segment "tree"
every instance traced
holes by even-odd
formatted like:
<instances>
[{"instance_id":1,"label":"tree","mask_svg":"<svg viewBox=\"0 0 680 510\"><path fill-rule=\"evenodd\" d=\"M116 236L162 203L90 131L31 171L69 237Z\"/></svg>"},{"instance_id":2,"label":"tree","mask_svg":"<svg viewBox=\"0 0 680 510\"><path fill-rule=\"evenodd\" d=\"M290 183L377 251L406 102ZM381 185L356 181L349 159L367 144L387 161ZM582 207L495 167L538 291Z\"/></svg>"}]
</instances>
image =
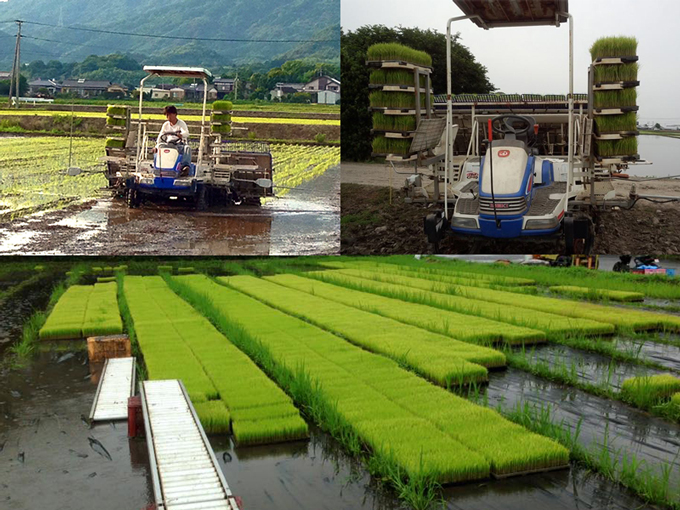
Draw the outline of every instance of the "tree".
<instances>
[{"instance_id":1,"label":"tree","mask_svg":"<svg viewBox=\"0 0 680 510\"><path fill-rule=\"evenodd\" d=\"M20 91L19 96L26 96L29 87L27 78L21 73L19 83L19 89ZM8 97L11 85L10 80L4 80L0 82L0 95ZM15 95L15 91L13 91L13 95Z\"/></svg>"},{"instance_id":2,"label":"tree","mask_svg":"<svg viewBox=\"0 0 680 510\"><path fill-rule=\"evenodd\" d=\"M341 35L341 65L343 104L341 117L342 129L342 159L358 161L369 159L371 152L371 134L372 116L369 110L369 79L370 69L365 65L367 48L373 44L383 42L396 42L426 52L431 55L433 62L432 84L435 91L441 93L446 90L446 40L445 35L432 30L424 30L416 28L389 28L382 25L368 25ZM452 46L452 67L455 78L453 85L453 93L488 93L496 89L488 79L486 67L479 63L468 49L459 42L460 34L455 34Z\"/></svg>"},{"instance_id":3,"label":"tree","mask_svg":"<svg viewBox=\"0 0 680 510\"><path fill-rule=\"evenodd\" d=\"M660 124L661 123L656 123L654 127L656 129L661 130L662 128Z\"/></svg>"}]
</instances>

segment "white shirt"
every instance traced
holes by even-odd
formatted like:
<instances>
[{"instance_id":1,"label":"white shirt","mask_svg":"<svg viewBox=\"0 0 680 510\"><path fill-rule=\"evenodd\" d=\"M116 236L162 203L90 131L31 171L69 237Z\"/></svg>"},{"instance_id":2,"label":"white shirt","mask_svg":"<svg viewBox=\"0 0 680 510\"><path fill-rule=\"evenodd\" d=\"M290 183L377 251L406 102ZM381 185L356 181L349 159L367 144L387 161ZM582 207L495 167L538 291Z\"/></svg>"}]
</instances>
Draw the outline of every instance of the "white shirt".
<instances>
[{"instance_id":1,"label":"white shirt","mask_svg":"<svg viewBox=\"0 0 680 510\"><path fill-rule=\"evenodd\" d=\"M190 134L186 123L182 120L178 118L176 123L173 125L168 121L165 122L162 127L157 139L157 146L161 141L161 136L165 134L174 134L179 131L181 133L183 141L186 143L188 141Z\"/></svg>"}]
</instances>

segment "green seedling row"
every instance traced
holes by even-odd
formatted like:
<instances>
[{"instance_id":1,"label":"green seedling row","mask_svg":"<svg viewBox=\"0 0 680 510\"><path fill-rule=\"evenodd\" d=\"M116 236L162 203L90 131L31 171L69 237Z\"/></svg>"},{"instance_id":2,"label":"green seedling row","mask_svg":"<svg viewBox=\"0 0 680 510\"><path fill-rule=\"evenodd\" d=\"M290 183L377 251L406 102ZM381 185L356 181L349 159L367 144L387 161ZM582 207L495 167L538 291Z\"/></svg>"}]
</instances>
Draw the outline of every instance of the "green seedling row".
<instances>
[{"instance_id":1,"label":"green seedling row","mask_svg":"<svg viewBox=\"0 0 680 510\"><path fill-rule=\"evenodd\" d=\"M377 136L373 139L372 146L373 152L380 154L391 154L406 155L410 154L411 144L411 139L399 139L387 138L383 136Z\"/></svg>"},{"instance_id":2,"label":"green seedling row","mask_svg":"<svg viewBox=\"0 0 680 510\"><path fill-rule=\"evenodd\" d=\"M594 83L608 82L631 81L637 81L639 67L637 63L629 63L631 64L609 65L600 65L594 66Z\"/></svg>"},{"instance_id":3,"label":"green seedling row","mask_svg":"<svg viewBox=\"0 0 680 510\"><path fill-rule=\"evenodd\" d=\"M369 77L369 83L376 85L400 85L415 86L415 77L413 72L407 70L393 69L379 69L372 71ZM426 76L420 74L420 87L426 87Z\"/></svg>"},{"instance_id":4,"label":"green seedling row","mask_svg":"<svg viewBox=\"0 0 680 510\"><path fill-rule=\"evenodd\" d=\"M293 396L316 403L312 410L330 409L326 416L336 418L357 435L360 441L370 448L371 455L384 461L387 466L410 477L429 477L442 483L459 482L486 478L491 473L504 474L562 466L568 462L569 452L554 442L507 421L495 411L483 408L440 388L401 368L396 361L367 351L324 330L274 308L243 293L216 283L201 274L173 278L179 292L196 306L207 303L206 312L216 323L242 331L244 345L252 339L262 355L269 360L281 383L293 388L308 379L311 395L301 391ZM321 419L320 426L331 426ZM371 329L379 329L377 322Z\"/></svg>"},{"instance_id":5,"label":"green seedling row","mask_svg":"<svg viewBox=\"0 0 680 510\"><path fill-rule=\"evenodd\" d=\"M223 100L217 100L219 101L214 101L212 104L212 110L215 111L227 112L233 110L233 104L231 101Z\"/></svg>"},{"instance_id":6,"label":"green seedling row","mask_svg":"<svg viewBox=\"0 0 680 510\"><path fill-rule=\"evenodd\" d=\"M124 148L125 146L125 141L121 139L116 139L110 138L106 140L105 146L108 148Z\"/></svg>"},{"instance_id":7,"label":"green seedling row","mask_svg":"<svg viewBox=\"0 0 680 510\"><path fill-rule=\"evenodd\" d=\"M611 334L616 330L612 324L581 318L573 318L537 310L527 309L512 301L505 303L499 303L484 299L472 298L450 290L450 286L416 278L349 269L345 270L312 272L306 273L308 276L331 283L402 300L425 304L435 308L435 313L448 310L469 316L477 316L504 323L500 332L506 344L525 344L543 341L547 337L555 337L569 335L590 335L595 336ZM509 324L529 328L534 334L523 337L514 335L506 328ZM536 330L542 333L538 336Z\"/></svg>"},{"instance_id":8,"label":"green seedling row","mask_svg":"<svg viewBox=\"0 0 680 510\"><path fill-rule=\"evenodd\" d=\"M109 106L108 106L106 111L107 115L114 115L123 116L127 115L128 107L124 106L113 105Z\"/></svg>"},{"instance_id":9,"label":"green seedling row","mask_svg":"<svg viewBox=\"0 0 680 510\"><path fill-rule=\"evenodd\" d=\"M657 375L636 377L625 380L622 386L621 391L623 398L642 408L647 408L671 397L678 392L680 392L680 378L670 374L661 374Z\"/></svg>"},{"instance_id":10,"label":"green seedling row","mask_svg":"<svg viewBox=\"0 0 680 510\"><path fill-rule=\"evenodd\" d=\"M39 338L45 340L76 339L91 336L97 336L122 333L123 329L118 306L115 281L107 283L98 283L93 286L86 286L72 285L60 298L39 333Z\"/></svg>"},{"instance_id":11,"label":"green seedling row","mask_svg":"<svg viewBox=\"0 0 680 510\"><path fill-rule=\"evenodd\" d=\"M511 325L486 318L468 315L392 298L319 281L294 275L277 275L263 279L326 299L354 307L418 327L449 336L461 341L480 344L487 344L502 341L511 344L530 344L547 341L545 333L533 329Z\"/></svg>"},{"instance_id":12,"label":"green seedling row","mask_svg":"<svg viewBox=\"0 0 680 510\"><path fill-rule=\"evenodd\" d=\"M234 438L241 444L296 440L307 436L308 432L306 424L288 396L274 383L244 354L192 307L171 291L160 276L143 277L127 276L125 280L126 295L141 349L152 379L178 378L183 380L193 400L196 395L198 403L219 398L232 417ZM207 422L215 431L228 429L229 415L222 412L206 411ZM250 423L258 417L268 418L267 428L257 429ZM273 407L277 412L268 414ZM298 426L290 427L295 420ZM252 430L260 430L256 435Z\"/></svg>"},{"instance_id":13,"label":"green seedling row","mask_svg":"<svg viewBox=\"0 0 680 510\"><path fill-rule=\"evenodd\" d=\"M424 267L418 268L387 263L382 263L370 261L354 261L350 262L339 262L334 266L328 267L347 268L351 267L365 269L369 267L374 270L387 273L399 274L409 276L417 274L420 277L440 281L465 285L482 286L487 286L491 284L497 285L514 286L528 286L535 285L535 281L531 279L484 274Z\"/></svg>"},{"instance_id":14,"label":"green seedling row","mask_svg":"<svg viewBox=\"0 0 680 510\"><path fill-rule=\"evenodd\" d=\"M369 60L377 61L394 60L403 61L418 65L428 66L432 66L432 59L430 55L425 52L416 50L406 46L396 43L381 43L370 46L367 50L367 55Z\"/></svg>"},{"instance_id":15,"label":"green seedling row","mask_svg":"<svg viewBox=\"0 0 680 510\"><path fill-rule=\"evenodd\" d=\"M488 376L486 368L506 366L505 356L500 352L486 347L478 346L456 340L396 321L392 319L361 310L250 276L242 275L218 279L236 289L287 313L303 318L364 348L383 355L402 363L432 381L443 386L485 381Z\"/></svg>"},{"instance_id":16,"label":"green seedling row","mask_svg":"<svg viewBox=\"0 0 680 510\"><path fill-rule=\"evenodd\" d=\"M612 57L635 56L637 53L637 40L633 37L617 36L619 37L606 37L596 40L590 48L591 57L593 61L598 58L607 57Z\"/></svg>"},{"instance_id":17,"label":"green seedling row","mask_svg":"<svg viewBox=\"0 0 680 510\"><path fill-rule=\"evenodd\" d=\"M415 116L409 115L386 115L377 111L373 115L373 130L405 132L415 131L416 127L416 120Z\"/></svg>"},{"instance_id":18,"label":"green seedling row","mask_svg":"<svg viewBox=\"0 0 680 510\"><path fill-rule=\"evenodd\" d=\"M617 115L604 115L596 117L596 122L598 130L601 133L625 131L637 131L637 116L635 112L628 112L628 113Z\"/></svg>"},{"instance_id":19,"label":"green seedling row","mask_svg":"<svg viewBox=\"0 0 680 510\"><path fill-rule=\"evenodd\" d=\"M446 284L424 279L419 276L410 278L379 274L375 272L363 271L360 276L362 278L401 284L427 291L448 294L454 293L462 297L529 309L552 314L581 319L588 319L596 322L613 324L617 329L644 330L662 329L675 330L680 330L680 317L644 311L617 308L598 304L502 291L469 286ZM358 273L348 273L358 277ZM348 272L341 269L342 274Z\"/></svg>"},{"instance_id":20,"label":"green seedling row","mask_svg":"<svg viewBox=\"0 0 680 510\"><path fill-rule=\"evenodd\" d=\"M585 297L593 299L605 299L615 301L629 302L644 301L644 294L635 292L620 291L605 289L595 289L586 287L570 286L564 285L566 286L551 286L550 289L553 292L565 294L578 297Z\"/></svg>"},{"instance_id":21,"label":"green seedling row","mask_svg":"<svg viewBox=\"0 0 680 510\"><path fill-rule=\"evenodd\" d=\"M194 408L205 431L210 434L228 434L230 431L230 415L223 401L219 400L210 400L212 401L201 402L194 404Z\"/></svg>"},{"instance_id":22,"label":"green seedling row","mask_svg":"<svg viewBox=\"0 0 680 510\"><path fill-rule=\"evenodd\" d=\"M628 89L609 91L598 91L594 92L594 108L612 108L636 106L637 102L637 92L635 88L626 88Z\"/></svg>"},{"instance_id":23,"label":"green seedling row","mask_svg":"<svg viewBox=\"0 0 680 510\"><path fill-rule=\"evenodd\" d=\"M123 329L122 321L120 315L117 298L117 283L113 282L96 283L88 299L82 326L82 336L86 337L118 334L122 333Z\"/></svg>"},{"instance_id":24,"label":"green seedling row","mask_svg":"<svg viewBox=\"0 0 680 510\"><path fill-rule=\"evenodd\" d=\"M678 393L674 393L671 398L671 403L679 409L680 409L680 392L676 392Z\"/></svg>"},{"instance_id":25,"label":"green seedling row","mask_svg":"<svg viewBox=\"0 0 680 510\"><path fill-rule=\"evenodd\" d=\"M120 119L109 117L107 117L106 121L106 125L109 126L119 126L123 127L126 126L126 122L127 123L125 119Z\"/></svg>"},{"instance_id":26,"label":"green seedling row","mask_svg":"<svg viewBox=\"0 0 680 510\"><path fill-rule=\"evenodd\" d=\"M369 96L370 107L383 107L399 109L415 109L416 103L416 94L409 92L379 91L372 91ZM421 103L421 107L425 108L426 95L421 93L420 95Z\"/></svg>"},{"instance_id":27,"label":"green seedling row","mask_svg":"<svg viewBox=\"0 0 680 510\"><path fill-rule=\"evenodd\" d=\"M630 137L619 140L598 140L596 141L598 155L602 157L625 156L630 156L638 154L638 142L637 137Z\"/></svg>"}]
</instances>

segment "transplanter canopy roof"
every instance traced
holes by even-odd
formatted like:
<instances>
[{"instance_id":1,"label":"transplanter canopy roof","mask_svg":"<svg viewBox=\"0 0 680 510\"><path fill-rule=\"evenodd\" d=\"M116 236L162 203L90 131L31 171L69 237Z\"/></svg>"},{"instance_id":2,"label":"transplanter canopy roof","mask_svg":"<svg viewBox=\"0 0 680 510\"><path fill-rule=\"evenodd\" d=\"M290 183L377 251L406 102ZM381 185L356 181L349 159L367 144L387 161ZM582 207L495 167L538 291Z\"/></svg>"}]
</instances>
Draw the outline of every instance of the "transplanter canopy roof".
<instances>
[{"instance_id":1,"label":"transplanter canopy roof","mask_svg":"<svg viewBox=\"0 0 680 510\"><path fill-rule=\"evenodd\" d=\"M472 18L473 22L483 28L509 27L543 25L550 25L559 26L559 24L567 21L567 16L563 14L568 12L568 0L452 0L467 16L479 15L479 18Z\"/></svg>"},{"instance_id":2,"label":"transplanter canopy roof","mask_svg":"<svg viewBox=\"0 0 680 510\"><path fill-rule=\"evenodd\" d=\"M208 70L203 68L191 67L165 66L144 66L143 70L148 73L164 77L179 77L205 79L212 78L212 73Z\"/></svg>"}]
</instances>

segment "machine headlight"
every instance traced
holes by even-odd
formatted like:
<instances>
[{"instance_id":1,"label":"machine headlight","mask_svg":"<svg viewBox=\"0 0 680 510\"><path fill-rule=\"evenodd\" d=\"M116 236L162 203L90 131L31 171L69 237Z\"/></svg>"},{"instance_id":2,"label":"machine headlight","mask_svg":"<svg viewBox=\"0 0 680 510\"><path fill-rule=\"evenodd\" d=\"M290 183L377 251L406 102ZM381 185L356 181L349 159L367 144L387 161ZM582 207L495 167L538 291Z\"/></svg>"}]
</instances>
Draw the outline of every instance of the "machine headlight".
<instances>
[{"instance_id":1,"label":"machine headlight","mask_svg":"<svg viewBox=\"0 0 680 510\"><path fill-rule=\"evenodd\" d=\"M174 181L174 186L177 186L186 187L191 185L191 179L177 179L175 180Z\"/></svg>"},{"instance_id":2,"label":"machine headlight","mask_svg":"<svg viewBox=\"0 0 680 510\"><path fill-rule=\"evenodd\" d=\"M476 218L460 217L454 216L451 223L452 227L470 229L477 229L478 227Z\"/></svg>"},{"instance_id":3,"label":"machine headlight","mask_svg":"<svg viewBox=\"0 0 680 510\"><path fill-rule=\"evenodd\" d=\"M152 177L142 177L139 181L143 184L148 184L153 185L155 179Z\"/></svg>"},{"instance_id":4,"label":"machine headlight","mask_svg":"<svg viewBox=\"0 0 680 510\"><path fill-rule=\"evenodd\" d=\"M559 225L559 221L557 217L550 217L552 218L530 219L526 220L525 230L540 230L551 229L555 228Z\"/></svg>"}]
</instances>

